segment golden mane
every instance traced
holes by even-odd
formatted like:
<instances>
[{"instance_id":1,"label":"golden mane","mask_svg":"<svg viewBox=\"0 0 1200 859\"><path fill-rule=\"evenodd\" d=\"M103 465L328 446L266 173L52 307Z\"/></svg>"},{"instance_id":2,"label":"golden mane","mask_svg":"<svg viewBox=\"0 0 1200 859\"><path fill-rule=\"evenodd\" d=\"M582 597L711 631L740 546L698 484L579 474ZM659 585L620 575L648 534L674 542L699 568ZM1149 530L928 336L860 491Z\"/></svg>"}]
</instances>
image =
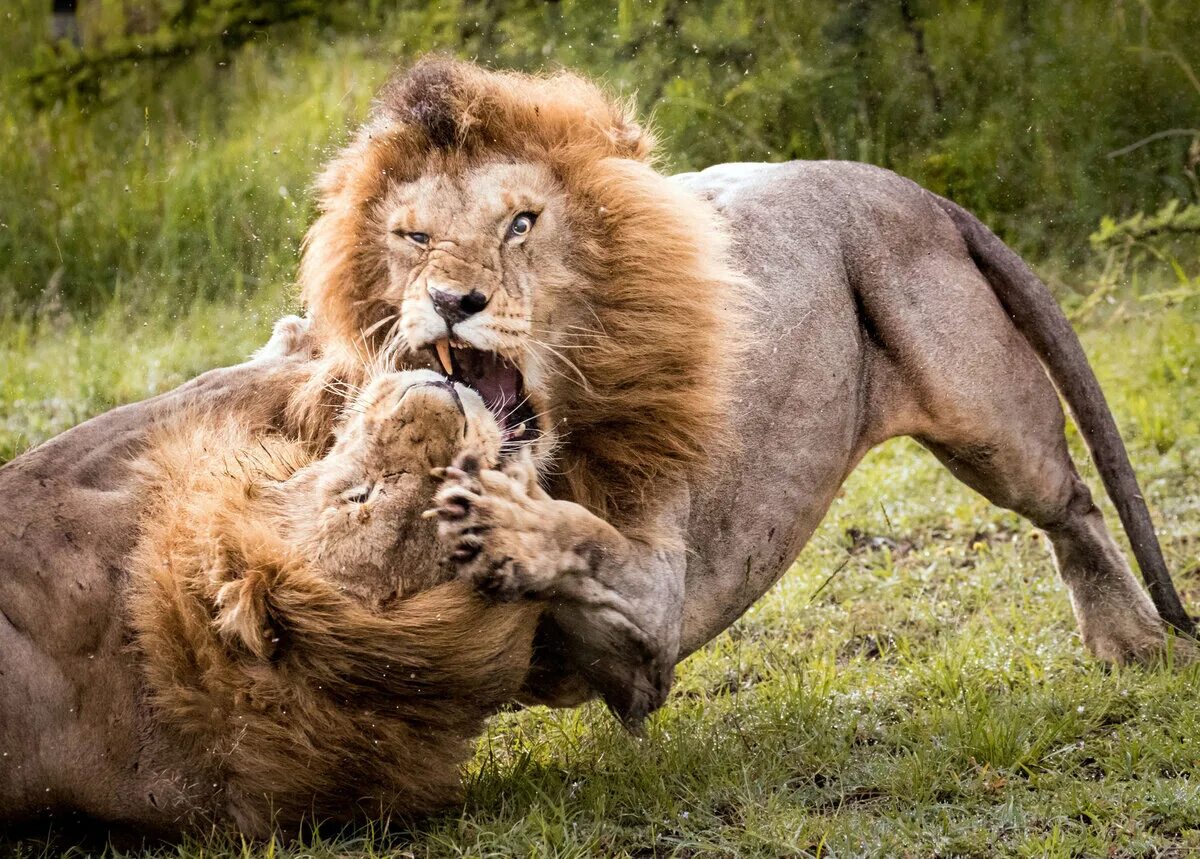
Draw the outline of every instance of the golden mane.
<instances>
[{"instance_id":1,"label":"golden mane","mask_svg":"<svg viewBox=\"0 0 1200 859\"><path fill-rule=\"evenodd\" d=\"M302 294L333 375L351 377L350 366L377 346L366 334L396 310L380 302L388 269L378 241L379 204L389 185L433 172L455 175L487 161L527 161L546 165L569 199L567 217L574 243L568 262L579 280L568 295L535 295L534 301L555 300L555 325L573 326L589 339L575 362L584 379L567 372L549 390L551 420L565 432L557 463L566 495L619 525L644 524L663 488L706 464L716 448L728 442L727 405L737 357L737 275L727 263L727 238L714 212L653 169L654 135L635 122L629 105L609 97L593 83L566 71L544 76L486 70L466 63L440 59L423 61L382 87L366 124L328 166L319 180L320 216L307 235L300 275Z\"/></svg>"},{"instance_id":2,"label":"golden mane","mask_svg":"<svg viewBox=\"0 0 1200 859\"><path fill-rule=\"evenodd\" d=\"M145 502L139 542L131 558L126 610L150 708L195 789L183 787L195 822L233 823L243 833L265 837L276 826L292 831L302 820L344 822L355 818L415 814L442 808L460 795L460 770L486 717L517 694L528 669L538 608L529 603L492 605L460 581L439 584L378 610L356 602L325 578L282 537L260 490L263 483L284 478L313 457L305 445L276 435L251 432L233 421L212 423L201 416L158 432L136 465Z\"/></svg>"}]
</instances>

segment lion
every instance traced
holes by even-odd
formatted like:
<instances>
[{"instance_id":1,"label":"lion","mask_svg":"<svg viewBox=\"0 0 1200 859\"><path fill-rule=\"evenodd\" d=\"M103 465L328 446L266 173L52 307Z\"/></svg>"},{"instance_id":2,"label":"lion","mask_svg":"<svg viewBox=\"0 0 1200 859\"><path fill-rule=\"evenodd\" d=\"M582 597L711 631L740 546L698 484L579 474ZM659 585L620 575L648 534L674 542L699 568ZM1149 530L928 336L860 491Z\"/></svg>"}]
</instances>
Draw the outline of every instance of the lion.
<instances>
[{"instance_id":1,"label":"lion","mask_svg":"<svg viewBox=\"0 0 1200 859\"><path fill-rule=\"evenodd\" d=\"M0 469L0 755L20 763L0 770L0 816L79 807L105 819L154 823L157 775L141 765L138 731L149 730L123 606L144 498L136 462L163 423L196 411L225 415L247 431L290 436L315 458L328 446L346 391L366 384L372 367L439 370L478 393L500 427L502 452L534 461L537 481L470 459L448 473L433 501L441 554L455 578L432 589L469 584L492 601L539 609L530 671L516 697L569 705L597 692L631 728L664 702L676 663L726 628L791 566L845 479L868 449L898 435L915 437L969 485L1047 531L1086 645L1103 660L1150 662L1166 647L1169 628L1194 632L1168 574L1115 422L1070 325L1048 291L1015 253L965 210L884 169L844 162L722 165L670 178L655 169L653 135L621 104L578 75L527 76L436 59L422 62L384 87L363 127L333 160L319 182L320 212L305 243L300 276L312 343L297 352L277 347L238 367L212 371L170 393L93 418ZM1150 591L1142 592L1069 455L1057 388L1071 409L1117 510Z\"/></svg>"},{"instance_id":2,"label":"lion","mask_svg":"<svg viewBox=\"0 0 1200 859\"><path fill-rule=\"evenodd\" d=\"M1168 628L1194 632L1165 567L1146 505L1104 395L1063 312L1030 268L968 211L885 169L838 161L720 165L670 178L655 169L655 139L626 105L572 72L533 76L440 59L421 61L382 88L366 121L319 178L320 212L306 239L299 280L316 341L333 378L353 378L362 354L441 370L477 389L505 426L506 442L532 451L546 492L539 496L500 474L462 473L440 492L441 532L450 563L493 598L544 600L543 653L558 655L560 677L582 676L627 724L636 725L665 700L675 663L724 630L782 576L796 558L850 472L869 449L896 436L911 436L935 454L961 481L1047 532L1086 646L1104 661L1147 663L1164 651ZM1140 589L1068 453L1059 393L1066 400L1129 537L1150 592Z\"/></svg>"},{"instance_id":3,"label":"lion","mask_svg":"<svg viewBox=\"0 0 1200 859\"><path fill-rule=\"evenodd\" d=\"M214 827L251 836L296 832L302 824L417 814L446 806L459 796L460 770L486 717L517 696L529 669L538 605L532 602L498 604L484 599L437 562L436 528L426 515L441 469L457 457L499 469L502 431L476 392L428 371L379 374L350 401L331 448L322 456L303 440L249 425L242 414L191 408L157 424L130 463L129 490L138 495L138 538L114 583L124 642L76 683L77 726L46 725L58 715L19 709L42 690L6 689L4 737L25 736L27 744L7 743L0 792L8 819L65 810L167 836ZM519 480L523 465L515 460L504 467ZM55 667L68 676L76 667L63 660ZM57 753L69 741L74 757Z\"/></svg>"}]
</instances>

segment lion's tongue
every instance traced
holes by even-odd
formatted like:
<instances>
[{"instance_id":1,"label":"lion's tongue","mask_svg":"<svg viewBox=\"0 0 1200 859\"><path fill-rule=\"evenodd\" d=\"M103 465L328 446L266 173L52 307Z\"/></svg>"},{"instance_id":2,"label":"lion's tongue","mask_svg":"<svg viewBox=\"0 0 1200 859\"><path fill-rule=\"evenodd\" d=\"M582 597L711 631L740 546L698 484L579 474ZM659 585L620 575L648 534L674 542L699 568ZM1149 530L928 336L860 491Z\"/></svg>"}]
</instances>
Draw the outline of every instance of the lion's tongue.
<instances>
[{"instance_id":1,"label":"lion's tongue","mask_svg":"<svg viewBox=\"0 0 1200 859\"><path fill-rule=\"evenodd\" d=\"M506 429L511 422L512 414L521 400L522 378L516 367L495 353L483 353L476 350L455 350L456 368L464 381L478 392L489 410Z\"/></svg>"}]
</instances>

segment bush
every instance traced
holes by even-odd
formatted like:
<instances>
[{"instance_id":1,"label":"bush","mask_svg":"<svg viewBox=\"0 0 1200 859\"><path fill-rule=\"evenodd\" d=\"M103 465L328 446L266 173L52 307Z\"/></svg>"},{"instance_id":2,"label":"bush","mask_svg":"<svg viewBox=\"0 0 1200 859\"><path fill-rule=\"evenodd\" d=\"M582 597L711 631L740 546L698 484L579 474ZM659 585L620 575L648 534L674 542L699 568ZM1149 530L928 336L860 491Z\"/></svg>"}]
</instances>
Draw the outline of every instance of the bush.
<instances>
[{"instance_id":1,"label":"bush","mask_svg":"<svg viewBox=\"0 0 1200 859\"><path fill-rule=\"evenodd\" d=\"M851 158L888 166L967 204L1027 255L1076 254L1103 215L1125 218L1191 194L1182 170L1189 139L1166 135L1113 159L1106 156L1161 131L1194 127L1200 98L1194 63L1174 41L1200 29L1200 5L1173 0L1113 1L1082 4L932 0L768 0L619 2L454 0L436 4L350 0L317 4L302 0L158 0L141 3L95 0L82 53L47 46L49 3L4 11L0 43L0 259L0 311L24 313L51 299L72 308L100 308L117 293L128 303L179 304L290 279L310 207L310 178L393 64L435 50L525 69L574 66L635 97L661 129L668 169L692 169L736 159Z\"/></svg>"}]
</instances>

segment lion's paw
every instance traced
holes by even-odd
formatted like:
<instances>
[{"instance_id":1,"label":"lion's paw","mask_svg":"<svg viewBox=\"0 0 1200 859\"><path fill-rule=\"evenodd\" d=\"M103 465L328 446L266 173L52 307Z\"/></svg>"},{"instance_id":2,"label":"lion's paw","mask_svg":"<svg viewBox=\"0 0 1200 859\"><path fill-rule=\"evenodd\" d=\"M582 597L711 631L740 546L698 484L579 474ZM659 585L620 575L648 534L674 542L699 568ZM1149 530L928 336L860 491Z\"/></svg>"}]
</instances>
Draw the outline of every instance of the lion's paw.
<instances>
[{"instance_id":1,"label":"lion's paw","mask_svg":"<svg viewBox=\"0 0 1200 859\"><path fill-rule=\"evenodd\" d=\"M548 499L523 467L517 466L501 471L481 468L476 457L463 457L452 467L434 470L444 483L435 497L434 507L426 514L438 518L439 537L444 550L443 560L482 594L497 600L511 600L542 595L552 586L562 566L562 553L553 540L551 523L554 517Z\"/></svg>"},{"instance_id":2,"label":"lion's paw","mask_svg":"<svg viewBox=\"0 0 1200 859\"><path fill-rule=\"evenodd\" d=\"M287 315L276 321L269 341L252 355L252 360L264 360L279 359L310 354L312 350L312 343L309 336L310 320L294 315Z\"/></svg>"},{"instance_id":3,"label":"lion's paw","mask_svg":"<svg viewBox=\"0 0 1200 859\"><path fill-rule=\"evenodd\" d=\"M568 661L603 698L628 729L637 731L646 717L664 702L672 681L674 653L666 651L643 607L603 579L603 567L621 571L626 543L612 526L572 502L556 501L539 488L529 463L508 464L502 471L483 468L472 457L461 457L453 467L434 471L444 481L427 516L436 517L446 563L481 593L493 599L553 598L551 617L567 639Z\"/></svg>"}]
</instances>

